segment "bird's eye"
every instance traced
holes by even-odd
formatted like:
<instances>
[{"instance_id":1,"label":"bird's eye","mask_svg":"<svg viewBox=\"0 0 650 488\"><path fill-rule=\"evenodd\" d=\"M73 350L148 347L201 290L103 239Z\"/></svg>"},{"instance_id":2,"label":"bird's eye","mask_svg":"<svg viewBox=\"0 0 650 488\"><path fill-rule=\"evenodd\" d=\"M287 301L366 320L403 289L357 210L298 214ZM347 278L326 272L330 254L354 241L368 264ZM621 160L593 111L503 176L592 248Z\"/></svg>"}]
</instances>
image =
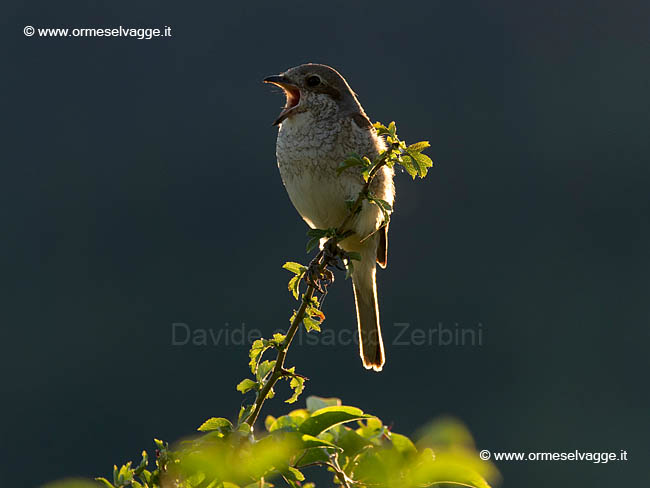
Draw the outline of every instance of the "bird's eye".
<instances>
[{"instance_id":1,"label":"bird's eye","mask_svg":"<svg viewBox=\"0 0 650 488\"><path fill-rule=\"evenodd\" d=\"M309 76L306 80L306 84L311 87L314 87L320 84L321 81L319 77L314 75L313 76Z\"/></svg>"}]
</instances>

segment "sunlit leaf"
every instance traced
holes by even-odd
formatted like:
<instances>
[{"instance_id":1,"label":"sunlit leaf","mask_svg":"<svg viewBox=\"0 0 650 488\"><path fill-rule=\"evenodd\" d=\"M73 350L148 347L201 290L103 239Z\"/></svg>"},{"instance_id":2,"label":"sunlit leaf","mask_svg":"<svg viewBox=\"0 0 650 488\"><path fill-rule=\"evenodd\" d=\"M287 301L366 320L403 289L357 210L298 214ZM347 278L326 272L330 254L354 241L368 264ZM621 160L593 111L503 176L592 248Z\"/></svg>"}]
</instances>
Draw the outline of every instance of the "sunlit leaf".
<instances>
[{"instance_id":1,"label":"sunlit leaf","mask_svg":"<svg viewBox=\"0 0 650 488\"><path fill-rule=\"evenodd\" d=\"M284 402L291 404L295 402L303 391L304 389L304 378L296 376L292 376L290 383L290 387L293 389L293 393L291 397Z\"/></svg>"},{"instance_id":2,"label":"sunlit leaf","mask_svg":"<svg viewBox=\"0 0 650 488\"><path fill-rule=\"evenodd\" d=\"M267 349L271 347L271 344L267 341L263 339L256 339L253 343L249 351L249 355L250 359L249 366L254 375L257 371L258 363L261 356Z\"/></svg>"},{"instance_id":3,"label":"sunlit leaf","mask_svg":"<svg viewBox=\"0 0 650 488\"><path fill-rule=\"evenodd\" d=\"M237 385L236 389L242 393L243 394L253 389L255 389L259 386L258 383L250 379L244 379Z\"/></svg>"},{"instance_id":4,"label":"sunlit leaf","mask_svg":"<svg viewBox=\"0 0 650 488\"><path fill-rule=\"evenodd\" d=\"M75 485L74 483L79 483L79 480L64 480L59 482L49 483L41 488L97 488L98 484L92 484L84 480L80 482L86 484L79 484ZM106 478L100 477L94 479L99 482L103 486L109 488L115 488L113 484L109 482Z\"/></svg>"},{"instance_id":5,"label":"sunlit leaf","mask_svg":"<svg viewBox=\"0 0 650 488\"><path fill-rule=\"evenodd\" d=\"M306 400L306 406L308 411L312 413L316 411L326 407L337 406L341 406L342 402L339 398L328 398L320 397L313 395L309 395Z\"/></svg>"},{"instance_id":6,"label":"sunlit leaf","mask_svg":"<svg viewBox=\"0 0 650 488\"><path fill-rule=\"evenodd\" d=\"M267 360L260 363L257 370L256 374L258 381L262 381L267 375L275 366L276 362L275 360Z\"/></svg>"},{"instance_id":7,"label":"sunlit leaf","mask_svg":"<svg viewBox=\"0 0 650 488\"><path fill-rule=\"evenodd\" d=\"M343 431L339 436L337 441L337 445L344 450L345 455L350 457L355 455L364 448L373 444L369 440L361 436L353 430L345 427Z\"/></svg>"},{"instance_id":8,"label":"sunlit leaf","mask_svg":"<svg viewBox=\"0 0 650 488\"><path fill-rule=\"evenodd\" d=\"M301 425L300 430L303 433L316 436L322 432L336 425L343 423L366 418L370 418L373 416L364 414L363 411L355 407L345 406L334 406L322 408L316 411Z\"/></svg>"},{"instance_id":9,"label":"sunlit leaf","mask_svg":"<svg viewBox=\"0 0 650 488\"><path fill-rule=\"evenodd\" d=\"M408 151L419 152L420 152L429 147L430 147L430 145L429 141L421 141L419 142L418 142L408 146L407 149Z\"/></svg>"},{"instance_id":10,"label":"sunlit leaf","mask_svg":"<svg viewBox=\"0 0 650 488\"><path fill-rule=\"evenodd\" d=\"M437 452L434 458L421 463L414 467L409 476L411 484L422 486L427 485L433 485L449 483L476 488L490 488L488 482L476 471L464 465L445 459L441 459Z\"/></svg>"},{"instance_id":11,"label":"sunlit leaf","mask_svg":"<svg viewBox=\"0 0 650 488\"><path fill-rule=\"evenodd\" d=\"M268 429L269 432L282 431L298 431L300 426L303 422L304 419L296 416L285 415L277 418L271 425Z\"/></svg>"},{"instance_id":12,"label":"sunlit leaf","mask_svg":"<svg viewBox=\"0 0 650 488\"><path fill-rule=\"evenodd\" d=\"M232 423L228 419L212 417L204 422L197 430L203 432L215 431L226 432L230 432L233 428Z\"/></svg>"},{"instance_id":13,"label":"sunlit leaf","mask_svg":"<svg viewBox=\"0 0 650 488\"><path fill-rule=\"evenodd\" d=\"M405 169L410 176L415 179L419 172L418 166L415 165L411 157L406 155L402 157L400 163Z\"/></svg>"},{"instance_id":14,"label":"sunlit leaf","mask_svg":"<svg viewBox=\"0 0 650 488\"><path fill-rule=\"evenodd\" d=\"M415 152L407 152L417 166L418 170L418 174L420 178L424 178L427 174L429 168L433 166L432 160L427 156L421 153Z\"/></svg>"},{"instance_id":15,"label":"sunlit leaf","mask_svg":"<svg viewBox=\"0 0 650 488\"><path fill-rule=\"evenodd\" d=\"M413 442L407 437L403 435L391 432L389 437L391 442L397 451L405 455L414 455L418 452Z\"/></svg>"},{"instance_id":16,"label":"sunlit leaf","mask_svg":"<svg viewBox=\"0 0 650 488\"><path fill-rule=\"evenodd\" d=\"M287 270L293 273L298 275L303 273L305 272L307 268L301 264L296 262L286 262L282 267Z\"/></svg>"},{"instance_id":17,"label":"sunlit leaf","mask_svg":"<svg viewBox=\"0 0 650 488\"><path fill-rule=\"evenodd\" d=\"M360 426L356 431L356 433L365 438L371 440L375 440L382 436L385 430L382 422L377 418L370 418L363 422L359 422Z\"/></svg>"},{"instance_id":18,"label":"sunlit leaf","mask_svg":"<svg viewBox=\"0 0 650 488\"><path fill-rule=\"evenodd\" d=\"M254 407L253 405L243 405L240 407L240 411L238 417L238 423L240 423L244 420L248 418L253 411Z\"/></svg>"},{"instance_id":19,"label":"sunlit leaf","mask_svg":"<svg viewBox=\"0 0 650 488\"><path fill-rule=\"evenodd\" d=\"M299 291L300 283L302 279L303 275L297 275L292 278L291 279L288 284L288 289L292 294L296 300L298 299L299 295Z\"/></svg>"},{"instance_id":20,"label":"sunlit leaf","mask_svg":"<svg viewBox=\"0 0 650 488\"><path fill-rule=\"evenodd\" d=\"M315 320L310 317L304 317L303 319L303 323L307 332L309 332L316 329L317 333L321 331L320 325L320 321Z\"/></svg>"},{"instance_id":21,"label":"sunlit leaf","mask_svg":"<svg viewBox=\"0 0 650 488\"><path fill-rule=\"evenodd\" d=\"M271 426L276 420L276 418L271 415L267 415L264 422L266 430L269 431Z\"/></svg>"}]
</instances>

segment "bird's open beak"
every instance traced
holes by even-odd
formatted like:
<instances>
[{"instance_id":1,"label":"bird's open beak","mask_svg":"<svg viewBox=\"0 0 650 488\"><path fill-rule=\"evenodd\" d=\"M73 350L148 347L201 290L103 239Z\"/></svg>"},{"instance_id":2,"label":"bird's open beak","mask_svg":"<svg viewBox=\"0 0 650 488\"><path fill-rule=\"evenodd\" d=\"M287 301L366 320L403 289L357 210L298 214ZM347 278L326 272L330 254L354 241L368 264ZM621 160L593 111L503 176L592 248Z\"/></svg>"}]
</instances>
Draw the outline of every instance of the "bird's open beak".
<instances>
[{"instance_id":1,"label":"bird's open beak","mask_svg":"<svg viewBox=\"0 0 650 488\"><path fill-rule=\"evenodd\" d=\"M300 91L297 85L289 80L285 75L276 75L268 77L263 80L264 83L270 83L280 87L284 91L286 98L286 103L284 108L277 118L273 123L273 125L277 125L281 123L285 120L298 105L300 101Z\"/></svg>"}]
</instances>

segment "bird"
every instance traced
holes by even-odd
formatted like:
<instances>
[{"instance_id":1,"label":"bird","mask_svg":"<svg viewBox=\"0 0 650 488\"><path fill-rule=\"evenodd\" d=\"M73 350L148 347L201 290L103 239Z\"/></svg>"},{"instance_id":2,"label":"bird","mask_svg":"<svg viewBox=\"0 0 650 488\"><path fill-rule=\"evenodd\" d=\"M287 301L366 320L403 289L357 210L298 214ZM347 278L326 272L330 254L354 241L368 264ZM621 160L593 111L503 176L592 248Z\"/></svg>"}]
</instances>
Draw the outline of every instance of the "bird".
<instances>
[{"instance_id":1,"label":"bird","mask_svg":"<svg viewBox=\"0 0 650 488\"><path fill-rule=\"evenodd\" d=\"M338 71L328 65L309 63L290 68L278 75L268 76L263 81L280 87L286 97L286 105L272 124L277 127L276 158L282 180L291 201L302 218L313 229L338 228L350 214L348 202L357 198L364 185L364 180L357 168L350 168L338 173L339 164L352 154L368 157L371 161L386 149L385 141L377 133L360 103L356 94ZM366 200L362 204L360 212L353 217L347 227L353 234L338 243L343 250L360 254L361 260L355 261L351 276L356 308L360 357L365 368L381 372L386 361L380 323L376 279L376 264L385 269L387 262L388 240L388 226L383 211L376 205ZM393 169L383 165L372 180L369 190L378 198L388 203L392 209L395 196Z\"/></svg>"}]
</instances>

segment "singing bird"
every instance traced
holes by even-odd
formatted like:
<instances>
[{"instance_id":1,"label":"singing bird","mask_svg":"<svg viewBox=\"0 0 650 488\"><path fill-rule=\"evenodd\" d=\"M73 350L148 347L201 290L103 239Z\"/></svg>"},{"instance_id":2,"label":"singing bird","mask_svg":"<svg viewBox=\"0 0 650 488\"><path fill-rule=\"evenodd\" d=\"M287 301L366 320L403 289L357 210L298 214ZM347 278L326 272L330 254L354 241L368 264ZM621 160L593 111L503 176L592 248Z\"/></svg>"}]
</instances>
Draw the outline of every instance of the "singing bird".
<instances>
[{"instance_id":1,"label":"singing bird","mask_svg":"<svg viewBox=\"0 0 650 488\"><path fill-rule=\"evenodd\" d=\"M279 126L276 148L277 161L281 176L291 201L300 215L311 228L326 229L339 227L350 213L346 201L356 199L365 182L356 167L338 174L337 169L342 161L352 153L374 159L385 147L385 142L377 134L355 94L341 74L331 67L320 64L305 64L290 69L279 75L267 77L264 82L280 86L286 97L286 105L273 124ZM339 244L346 251L360 253L361 261L355 262L352 280L356 306L361 360L365 368L380 371L385 363L385 357L380 325L376 280L376 263L385 268L387 263L388 227L384 222L384 215L378 206L364 200L361 210L347 227L355 233ZM384 165L376 175L369 187L375 196L388 202L392 208L395 194L392 170Z\"/></svg>"}]
</instances>

